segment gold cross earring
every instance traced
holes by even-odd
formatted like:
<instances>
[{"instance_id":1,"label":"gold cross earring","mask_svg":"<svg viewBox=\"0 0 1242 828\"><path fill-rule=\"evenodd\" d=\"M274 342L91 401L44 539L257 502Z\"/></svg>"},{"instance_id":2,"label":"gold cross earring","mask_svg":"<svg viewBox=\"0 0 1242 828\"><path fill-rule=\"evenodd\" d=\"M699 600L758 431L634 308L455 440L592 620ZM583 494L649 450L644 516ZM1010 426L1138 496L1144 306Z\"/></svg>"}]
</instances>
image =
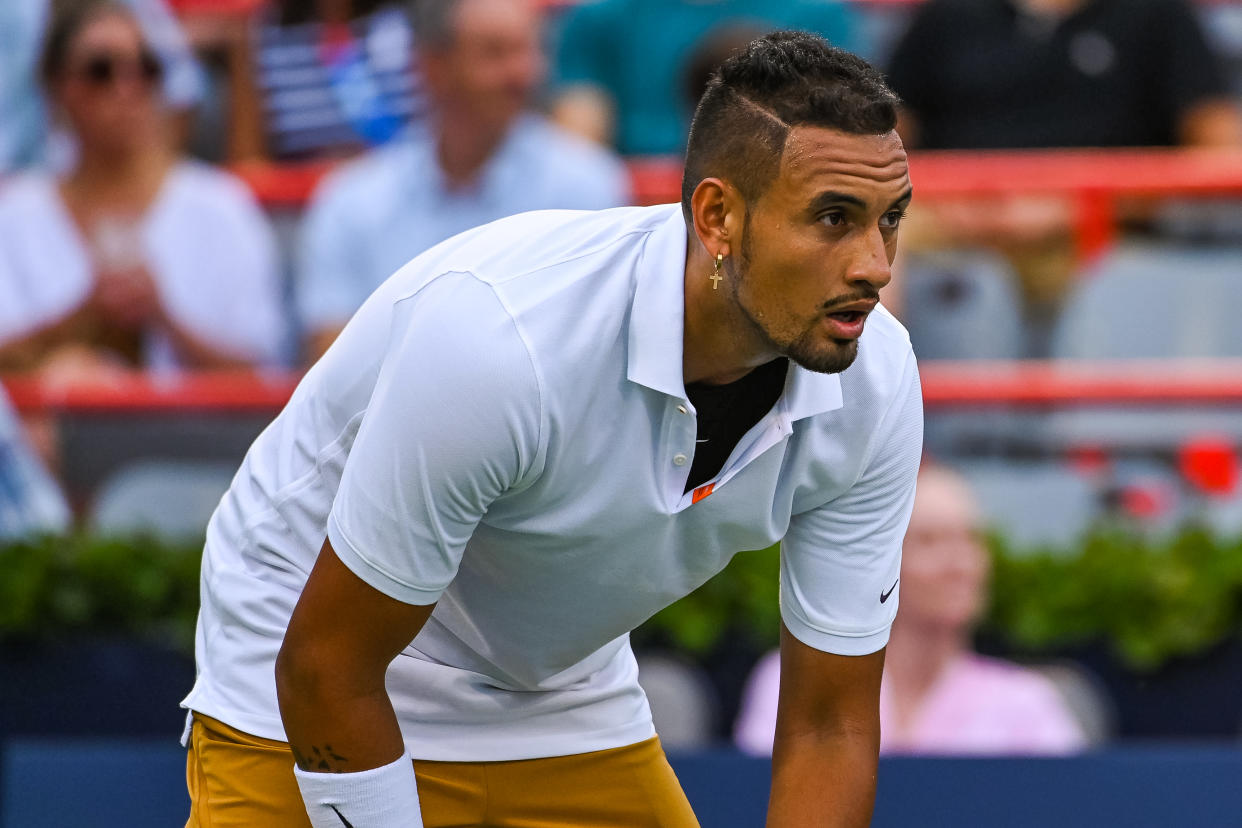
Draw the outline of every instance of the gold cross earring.
<instances>
[{"instance_id":1,"label":"gold cross earring","mask_svg":"<svg viewBox=\"0 0 1242 828\"><path fill-rule=\"evenodd\" d=\"M724 256L723 253L716 254L714 270L713 274L709 277L713 283L713 290L717 290L719 282L723 277L721 276L722 264Z\"/></svg>"}]
</instances>

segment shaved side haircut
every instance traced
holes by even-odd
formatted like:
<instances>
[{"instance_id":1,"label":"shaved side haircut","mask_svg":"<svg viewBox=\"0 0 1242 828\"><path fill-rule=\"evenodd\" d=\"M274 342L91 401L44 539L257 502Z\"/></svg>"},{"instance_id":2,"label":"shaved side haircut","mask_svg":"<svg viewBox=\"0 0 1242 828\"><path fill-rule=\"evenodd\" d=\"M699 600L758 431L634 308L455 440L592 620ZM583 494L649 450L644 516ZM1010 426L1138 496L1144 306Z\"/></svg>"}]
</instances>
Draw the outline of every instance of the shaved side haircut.
<instances>
[{"instance_id":1,"label":"shaved side haircut","mask_svg":"<svg viewBox=\"0 0 1242 828\"><path fill-rule=\"evenodd\" d=\"M828 44L823 38L803 32L778 31L751 41L744 51L725 60L712 76L696 108L689 135L682 190L682 208L688 222L691 218L690 200L699 182L710 177L722 178L736 186L749 206L754 203L777 177L789 130L798 126L818 126L860 135L889 133L896 127L898 99L875 69L858 56Z\"/></svg>"}]
</instances>

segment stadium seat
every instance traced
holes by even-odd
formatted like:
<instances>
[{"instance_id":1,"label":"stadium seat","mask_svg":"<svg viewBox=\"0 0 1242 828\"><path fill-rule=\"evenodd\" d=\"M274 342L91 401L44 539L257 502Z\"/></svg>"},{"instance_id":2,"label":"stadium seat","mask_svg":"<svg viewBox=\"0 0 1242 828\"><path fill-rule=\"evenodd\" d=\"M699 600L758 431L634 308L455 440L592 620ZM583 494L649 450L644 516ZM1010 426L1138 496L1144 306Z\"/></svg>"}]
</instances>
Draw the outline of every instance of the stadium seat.
<instances>
[{"instance_id":1,"label":"stadium seat","mask_svg":"<svg viewBox=\"0 0 1242 828\"><path fill-rule=\"evenodd\" d=\"M1097 748L1110 742L1116 736L1117 714L1115 705L1099 678L1082 666L1072 661L1060 660L1027 665L1052 682L1084 734L1087 748Z\"/></svg>"},{"instance_id":2,"label":"stadium seat","mask_svg":"<svg viewBox=\"0 0 1242 828\"><path fill-rule=\"evenodd\" d=\"M1237 309L1242 303L1242 279L1240 273L1242 247L1200 247L1145 244L1124 246L1107 255L1084 274L1060 318L1052 344L1053 357L1063 359L1143 359L1242 356L1242 326L1237 325Z\"/></svg>"},{"instance_id":3,"label":"stadium seat","mask_svg":"<svg viewBox=\"0 0 1242 828\"><path fill-rule=\"evenodd\" d=\"M1053 358L1068 360L1161 359L1242 357L1242 325L1237 324L1237 308L1242 306L1242 249L1236 247L1134 244L1114 250L1085 273L1059 319L1052 343ZM1226 407L1208 407L1078 409L1058 412L1048 420L1049 437L1058 445L1098 444L1143 450L1171 449L1199 433L1218 433L1242 440L1242 415Z\"/></svg>"},{"instance_id":4,"label":"stadium seat","mask_svg":"<svg viewBox=\"0 0 1242 828\"><path fill-rule=\"evenodd\" d=\"M671 751L685 751L700 750L711 745L714 739L714 728L719 706L714 687L703 670L681 658L657 653L638 654L639 682L647 696L651 709L655 728L664 747Z\"/></svg>"},{"instance_id":5,"label":"stadium seat","mask_svg":"<svg viewBox=\"0 0 1242 828\"><path fill-rule=\"evenodd\" d=\"M210 517L230 483L235 470L235 465L205 461L165 460L143 460L123 466L106 479L97 492L87 520L92 530L103 533L124 533L148 531L170 539L190 539L203 536Z\"/></svg>"},{"instance_id":6,"label":"stadium seat","mask_svg":"<svg viewBox=\"0 0 1242 828\"><path fill-rule=\"evenodd\" d=\"M921 253L908 257L903 269L904 310L902 320L910 334L914 351L920 361L943 360L1014 359L1022 357L1028 347L1015 274L1002 257L985 251L961 251ZM928 413L924 440L929 450L937 454L992 453L1031 443L1041 432L1042 413L999 407L982 409L943 409Z\"/></svg>"},{"instance_id":7,"label":"stadium seat","mask_svg":"<svg viewBox=\"0 0 1242 828\"><path fill-rule=\"evenodd\" d=\"M954 468L961 472L978 498L987 524L1018 549L1049 547L1060 549L1070 548L1101 515L1101 505L1092 480L1063 463L1044 461L1016 461L978 460L953 463Z\"/></svg>"},{"instance_id":8,"label":"stadium seat","mask_svg":"<svg viewBox=\"0 0 1242 828\"><path fill-rule=\"evenodd\" d=\"M1025 348L1020 299L1012 270L1001 256L981 251L956 251L948 253L921 253L908 257L904 269L904 307L903 322L909 331L915 352L920 359L1014 359L1022 356Z\"/></svg>"}]
</instances>

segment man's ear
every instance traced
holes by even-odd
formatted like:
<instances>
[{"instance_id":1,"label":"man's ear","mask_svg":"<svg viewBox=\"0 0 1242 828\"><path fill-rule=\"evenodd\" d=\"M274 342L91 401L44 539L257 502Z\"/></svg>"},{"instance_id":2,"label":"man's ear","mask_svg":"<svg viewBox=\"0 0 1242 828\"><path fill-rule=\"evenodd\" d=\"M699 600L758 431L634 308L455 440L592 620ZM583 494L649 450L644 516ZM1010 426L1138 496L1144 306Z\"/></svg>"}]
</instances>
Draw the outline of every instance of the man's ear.
<instances>
[{"instance_id":1,"label":"man's ear","mask_svg":"<svg viewBox=\"0 0 1242 828\"><path fill-rule=\"evenodd\" d=\"M696 187L691 198L691 213L695 232L704 248L713 258L718 254L729 257L744 215L743 202L736 188L720 178L704 178Z\"/></svg>"}]
</instances>

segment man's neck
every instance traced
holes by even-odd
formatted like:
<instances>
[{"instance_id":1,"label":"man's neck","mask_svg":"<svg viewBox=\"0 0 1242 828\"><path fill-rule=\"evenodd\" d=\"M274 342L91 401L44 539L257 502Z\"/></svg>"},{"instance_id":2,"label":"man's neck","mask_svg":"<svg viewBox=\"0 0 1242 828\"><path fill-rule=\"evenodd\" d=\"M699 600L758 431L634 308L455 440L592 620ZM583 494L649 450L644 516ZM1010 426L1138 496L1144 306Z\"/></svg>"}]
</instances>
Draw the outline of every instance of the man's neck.
<instances>
[{"instance_id":1,"label":"man's neck","mask_svg":"<svg viewBox=\"0 0 1242 828\"><path fill-rule=\"evenodd\" d=\"M137 209L145 209L158 190L174 159L161 142L152 142L147 146L135 147L125 151L93 151L89 148L83 148L73 172L67 177L67 185L80 193L90 193L95 198L101 198L124 204L131 204Z\"/></svg>"},{"instance_id":2,"label":"man's neck","mask_svg":"<svg viewBox=\"0 0 1242 828\"><path fill-rule=\"evenodd\" d=\"M715 270L714 262L697 238L691 235L688 239L684 276L683 359L683 381L687 384L697 382L720 384L736 381L757 367L779 356L754 335L753 324L740 313L732 300L731 287L722 280L718 283L711 277Z\"/></svg>"},{"instance_id":3,"label":"man's neck","mask_svg":"<svg viewBox=\"0 0 1242 828\"><path fill-rule=\"evenodd\" d=\"M483 169L503 142L507 134L507 129L493 130L483 129L469 119L444 112L438 119L436 143L437 161L451 189L466 188L474 183Z\"/></svg>"}]
</instances>

